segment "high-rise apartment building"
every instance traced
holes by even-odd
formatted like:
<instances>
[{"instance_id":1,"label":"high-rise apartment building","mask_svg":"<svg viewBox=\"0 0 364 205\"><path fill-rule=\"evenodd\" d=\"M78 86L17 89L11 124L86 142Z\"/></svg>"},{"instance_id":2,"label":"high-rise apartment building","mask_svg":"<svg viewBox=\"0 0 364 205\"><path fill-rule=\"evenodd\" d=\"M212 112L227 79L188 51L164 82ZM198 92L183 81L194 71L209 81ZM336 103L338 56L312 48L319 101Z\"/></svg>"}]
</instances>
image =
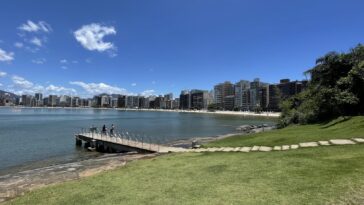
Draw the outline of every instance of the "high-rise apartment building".
<instances>
[{"instance_id":1,"label":"high-rise apartment building","mask_svg":"<svg viewBox=\"0 0 364 205\"><path fill-rule=\"evenodd\" d=\"M180 95L180 103L179 108L183 110L188 109L192 108L191 107L191 96L189 91L187 90L183 90Z\"/></svg>"},{"instance_id":2,"label":"high-rise apartment building","mask_svg":"<svg viewBox=\"0 0 364 205\"><path fill-rule=\"evenodd\" d=\"M57 105L58 98L57 95L49 95L48 100L48 106L51 107L56 107Z\"/></svg>"},{"instance_id":3,"label":"high-rise apartment building","mask_svg":"<svg viewBox=\"0 0 364 205\"><path fill-rule=\"evenodd\" d=\"M231 82L227 81L226 82L218 84L214 86L214 102L219 109L225 109L225 97L230 96L234 96L235 94L234 86ZM228 101L230 107L230 98L227 99Z\"/></svg>"},{"instance_id":4,"label":"high-rise apartment building","mask_svg":"<svg viewBox=\"0 0 364 205\"><path fill-rule=\"evenodd\" d=\"M246 92L250 87L250 82L246 80L241 80L235 84L235 95L234 108L239 110L243 110L244 105L245 107L246 101Z\"/></svg>"},{"instance_id":5,"label":"high-rise apartment building","mask_svg":"<svg viewBox=\"0 0 364 205\"><path fill-rule=\"evenodd\" d=\"M196 90L191 90L190 94L191 104L191 109L204 110L206 110L208 106L208 91L203 90L199 90L195 89Z\"/></svg>"},{"instance_id":6,"label":"high-rise apartment building","mask_svg":"<svg viewBox=\"0 0 364 205\"><path fill-rule=\"evenodd\" d=\"M35 93L35 103L36 105L34 106L43 106L43 94L41 93Z\"/></svg>"}]
</instances>

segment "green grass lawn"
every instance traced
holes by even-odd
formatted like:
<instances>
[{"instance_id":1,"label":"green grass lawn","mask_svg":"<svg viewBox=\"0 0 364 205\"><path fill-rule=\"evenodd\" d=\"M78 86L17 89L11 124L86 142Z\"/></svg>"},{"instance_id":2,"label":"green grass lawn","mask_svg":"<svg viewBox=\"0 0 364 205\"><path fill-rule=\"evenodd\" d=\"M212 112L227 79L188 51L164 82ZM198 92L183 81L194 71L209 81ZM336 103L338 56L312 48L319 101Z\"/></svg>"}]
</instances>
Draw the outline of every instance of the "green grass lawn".
<instances>
[{"instance_id":1,"label":"green grass lawn","mask_svg":"<svg viewBox=\"0 0 364 205\"><path fill-rule=\"evenodd\" d=\"M80 180L53 186L34 191L7 203L8 204L96 204L210 204L327 204L337 204L356 200L355 203L362 204L364 200L360 201L364 191L364 145L349 145L301 149L282 152L261 153L257 152L249 153L199 153L171 154L156 158L132 162L125 167Z\"/></svg>"},{"instance_id":2,"label":"green grass lawn","mask_svg":"<svg viewBox=\"0 0 364 205\"><path fill-rule=\"evenodd\" d=\"M170 154L155 158L131 162L124 167L80 180L47 187L29 193L4 204L98 204L225 204L332 204L364 204L364 144L307 148L280 152L221 153L196 153ZM319 125L293 126L281 130L241 137L233 137L209 144L209 146L235 146L266 145L270 146L337 138L364 137L364 117L354 117L350 119L338 119L329 123Z\"/></svg>"},{"instance_id":3,"label":"green grass lawn","mask_svg":"<svg viewBox=\"0 0 364 205\"><path fill-rule=\"evenodd\" d=\"M334 139L338 138L343 139L357 137L364 137L364 116L357 116L355 117L339 118L333 121L326 123L322 124L306 125L301 126L297 125L287 127L287 128L261 133L246 135L239 135L231 137L204 145L206 147L235 147L248 146L259 145L266 146L285 145L296 144L302 142L306 142L323 140Z\"/></svg>"}]
</instances>

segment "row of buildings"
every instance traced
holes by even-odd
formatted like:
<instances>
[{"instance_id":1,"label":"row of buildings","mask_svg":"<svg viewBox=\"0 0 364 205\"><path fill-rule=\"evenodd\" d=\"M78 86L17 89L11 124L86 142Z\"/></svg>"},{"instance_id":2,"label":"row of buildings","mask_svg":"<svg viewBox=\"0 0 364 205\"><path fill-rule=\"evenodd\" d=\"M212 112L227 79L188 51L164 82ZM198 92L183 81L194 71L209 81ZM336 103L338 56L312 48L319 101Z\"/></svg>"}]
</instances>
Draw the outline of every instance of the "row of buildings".
<instances>
[{"instance_id":1,"label":"row of buildings","mask_svg":"<svg viewBox=\"0 0 364 205\"><path fill-rule=\"evenodd\" d=\"M82 98L73 96L63 95L59 96L55 95L51 95L44 97L42 93L35 93L35 95L24 95L10 98L0 94L0 105L17 105L29 107L85 107L108 108L134 108L157 109L172 109L195 110L204 110L208 109L229 110L256 111L279 111L279 104L281 100L292 96L301 92L307 85L307 81L291 81L288 79L282 79L278 84L270 84L262 82L257 78L252 81L242 80L236 83L232 83L228 81L215 85L212 91L195 89L191 90L183 90L178 98L174 98L172 93L156 96L132 96L113 94L112 95L104 94L97 95L92 98Z\"/></svg>"},{"instance_id":2,"label":"row of buildings","mask_svg":"<svg viewBox=\"0 0 364 205\"><path fill-rule=\"evenodd\" d=\"M307 86L308 81L291 81L288 79L283 79L277 84L270 84L259 81L261 80L257 78L251 82L244 80L242 80L234 84L228 81L223 83L218 84L214 86L214 102L217 109L226 110L258 111L280 111L279 104L282 99L286 99L303 91Z\"/></svg>"}]
</instances>

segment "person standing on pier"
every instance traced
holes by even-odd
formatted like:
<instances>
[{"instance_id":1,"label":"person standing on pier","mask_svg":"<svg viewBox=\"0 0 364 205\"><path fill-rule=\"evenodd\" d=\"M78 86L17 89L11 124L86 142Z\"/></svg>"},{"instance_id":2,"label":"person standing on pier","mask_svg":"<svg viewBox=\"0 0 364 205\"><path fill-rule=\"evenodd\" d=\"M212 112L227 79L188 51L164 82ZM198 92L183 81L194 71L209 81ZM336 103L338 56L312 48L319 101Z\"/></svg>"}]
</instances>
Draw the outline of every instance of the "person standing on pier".
<instances>
[{"instance_id":1,"label":"person standing on pier","mask_svg":"<svg viewBox=\"0 0 364 205\"><path fill-rule=\"evenodd\" d=\"M112 123L110 130L110 136L113 137L114 135L114 125Z\"/></svg>"},{"instance_id":2,"label":"person standing on pier","mask_svg":"<svg viewBox=\"0 0 364 205\"><path fill-rule=\"evenodd\" d=\"M104 124L102 128L102 134L105 134L106 136L107 132L106 125Z\"/></svg>"}]
</instances>

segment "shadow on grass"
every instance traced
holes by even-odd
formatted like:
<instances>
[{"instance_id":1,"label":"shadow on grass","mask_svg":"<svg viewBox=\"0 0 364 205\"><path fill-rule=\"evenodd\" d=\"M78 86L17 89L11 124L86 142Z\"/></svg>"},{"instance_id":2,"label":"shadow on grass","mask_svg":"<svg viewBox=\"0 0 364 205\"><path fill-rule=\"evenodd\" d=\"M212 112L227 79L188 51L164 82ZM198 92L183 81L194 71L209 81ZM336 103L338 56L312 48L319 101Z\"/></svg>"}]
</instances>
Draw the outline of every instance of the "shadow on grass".
<instances>
[{"instance_id":1,"label":"shadow on grass","mask_svg":"<svg viewBox=\"0 0 364 205\"><path fill-rule=\"evenodd\" d=\"M336 125L342 123L351 119L353 117L347 116L343 116L345 117L340 117L336 119L337 120L323 122L321 125L322 125L321 129L325 129Z\"/></svg>"}]
</instances>

